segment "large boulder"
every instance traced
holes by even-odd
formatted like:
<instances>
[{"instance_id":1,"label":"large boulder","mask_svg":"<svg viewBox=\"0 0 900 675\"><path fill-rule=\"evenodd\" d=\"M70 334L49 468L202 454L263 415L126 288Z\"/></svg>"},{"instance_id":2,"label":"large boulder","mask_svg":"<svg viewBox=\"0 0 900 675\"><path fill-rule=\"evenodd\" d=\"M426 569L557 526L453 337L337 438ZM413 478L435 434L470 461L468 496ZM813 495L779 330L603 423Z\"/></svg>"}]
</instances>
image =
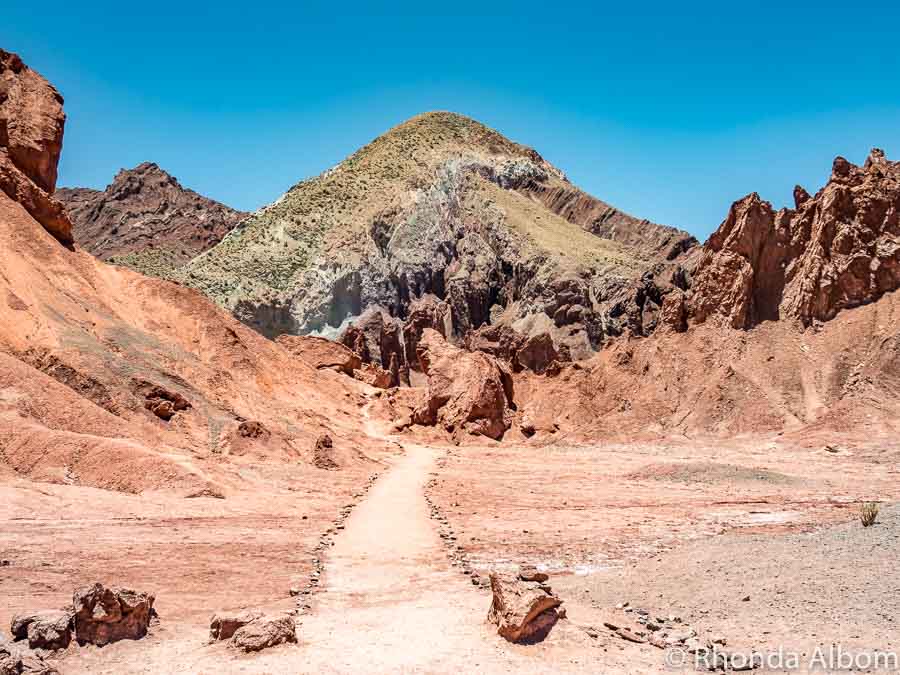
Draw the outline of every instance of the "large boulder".
<instances>
[{"instance_id":1,"label":"large boulder","mask_svg":"<svg viewBox=\"0 0 900 675\"><path fill-rule=\"evenodd\" d=\"M71 641L71 632L72 616L71 612L60 610L48 610L33 613L16 615L12 620L10 630L15 640L27 640L30 648L50 650L65 649Z\"/></svg>"},{"instance_id":2,"label":"large boulder","mask_svg":"<svg viewBox=\"0 0 900 675\"><path fill-rule=\"evenodd\" d=\"M18 55L0 50L0 191L19 203L51 234L64 244L72 245L72 227L61 203L52 197L57 179L57 164L61 151L65 118L62 107L63 100L59 93L40 75L25 65Z\"/></svg>"},{"instance_id":3,"label":"large boulder","mask_svg":"<svg viewBox=\"0 0 900 675\"><path fill-rule=\"evenodd\" d=\"M514 408L512 376L506 366L495 358L480 352L468 352L450 345L438 332L426 328L418 345L417 353L422 371L428 377L427 398L424 404L415 410L412 417L412 423L426 425L439 425L451 433L463 431L500 440L511 424L511 412Z\"/></svg>"},{"instance_id":4,"label":"large boulder","mask_svg":"<svg viewBox=\"0 0 900 675\"><path fill-rule=\"evenodd\" d=\"M749 328L765 320L796 319L804 325L833 318L840 310L869 302L900 286L900 163L886 160L882 151L874 149L863 167L857 167L841 157L835 159L829 183L812 198L802 187L795 190L795 208L776 210L754 193L734 203L725 221L706 243L696 269L688 311L690 321L701 322L714 317L736 328Z\"/></svg>"},{"instance_id":5,"label":"large boulder","mask_svg":"<svg viewBox=\"0 0 900 675\"><path fill-rule=\"evenodd\" d=\"M282 335L277 338L276 342L292 354L312 367L318 369L332 369L352 376L354 371L362 366L362 360L359 355L346 346L325 338L313 336L302 336Z\"/></svg>"},{"instance_id":6,"label":"large boulder","mask_svg":"<svg viewBox=\"0 0 900 675\"><path fill-rule=\"evenodd\" d=\"M138 639L145 636L151 619L154 614L153 609L154 596L123 588L108 588L99 583L76 590L73 597L75 636L79 644L89 643L100 646L123 639Z\"/></svg>"},{"instance_id":7,"label":"large boulder","mask_svg":"<svg viewBox=\"0 0 900 675\"><path fill-rule=\"evenodd\" d=\"M278 615L274 616L263 616L244 625L236 630L231 639L231 645L245 652L254 652L282 644L291 643L297 643L296 627L293 617L286 615Z\"/></svg>"},{"instance_id":8,"label":"large boulder","mask_svg":"<svg viewBox=\"0 0 900 675\"><path fill-rule=\"evenodd\" d=\"M487 620L497 626L498 634L510 642L525 643L538 642L546 636L560 617L557 609L563 602L541 582L524 580L520 578L491 573L490 578L492 594L492 601Z\"/></svg>"}]
</instances>

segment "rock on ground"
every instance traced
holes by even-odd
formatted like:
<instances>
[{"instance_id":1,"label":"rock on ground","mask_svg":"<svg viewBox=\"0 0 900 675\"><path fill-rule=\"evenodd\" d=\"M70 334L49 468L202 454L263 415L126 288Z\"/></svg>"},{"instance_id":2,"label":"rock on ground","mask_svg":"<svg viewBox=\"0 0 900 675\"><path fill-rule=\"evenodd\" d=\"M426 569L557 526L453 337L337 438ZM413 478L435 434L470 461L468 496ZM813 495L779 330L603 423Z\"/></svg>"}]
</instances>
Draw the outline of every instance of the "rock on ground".
<instances>
[{"instance_id":1,"label":"rock on ground","mask_svg":"<svg viewBox=\"0 0 900 675\"><path fill-rule=\"evenodd\" d=\"M49 650L64 649L70 644L71 636L72 612L57 610L47 610L28 614L18 615L11 621L11 632L15 640L27 640L30 649L45 649Z\"/></svg>"},{"instance_id":2,"label":"rock on ground","mask_svg":"<svg viewBox=\"0 0 900 675\"><path fill-rule=\"evenodd\" d=\"M297 642L296 630L294 619L288 615L280 616L263 616L237 629L231 639L231 645L246 652L255 652L282 644Z\"/></svg>"},{"instance_id":3,"label":"rock on ground","mask_svg":"<svg viewBox=\"0 0 900 675\"><path fill-rule=\"evenodd\" d=\"M557 609L563 602L541 583L491 573L490 578L492 593L492 601L487 620L497 626L499 635L511 642L536 642L542 640L549 632L559 618Z\"/></svg>"},{"instance_id":4,"label":"rock on ground","mask_svg":"<svg viewBox=\"0 0 900 675\"><path fill-rule=\"evenodd\" d=\"M251 610L244 610L237 612L218 612L212 618L210 624L210 640L212 642L230 639L237 630L263 616L262 612Z\"/></svg>"},{"instance_id":5,"label":"rock on ground","mask_svg":"<svg viewBox=\"0 0 900 675\"><path fill-rule=\"evenodd\" d=\"M127 589L105 587L98 583L91 586L76 590L73 597L75 633L76 639L80 644L90 643L100 646L123 639L138 639L145 636L153 613L154 596Z\"/></svg>"},{"instance_id":6,"label":"rock on ground","mask_svg":"<svg viewBox=\"0 0 900 675\"><path fill-rule=\"evenodd\" d=\"M322 434L317 438L314 450L313 464L318 468L332 470L341 468L337 462L336 462L333 449L333 439L327 434Z\"/></svg>"}]
</instances>

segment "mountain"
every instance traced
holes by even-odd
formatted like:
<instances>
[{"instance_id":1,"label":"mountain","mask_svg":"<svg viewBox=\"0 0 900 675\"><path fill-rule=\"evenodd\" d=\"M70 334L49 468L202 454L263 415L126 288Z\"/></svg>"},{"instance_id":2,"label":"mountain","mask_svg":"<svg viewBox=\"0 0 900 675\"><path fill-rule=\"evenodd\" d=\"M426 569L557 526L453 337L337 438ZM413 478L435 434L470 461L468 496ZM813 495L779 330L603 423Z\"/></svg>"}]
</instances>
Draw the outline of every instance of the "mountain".
<instances>
[{"instance_id":1,"label":"mountain","mask_svg":"<svg viewBox=\"0 0 900 675\"><path fill-rule=\"evenodd\" d=\"M320 176L299 183L271 205L248 217L216 246L196 258L179 273L179 280L198 289L264 335L320 333L334 335L368 308L379 307L389 316L405 320L414 301L431 293L451 306L451 331L458 338L479 327L500 322L530 334L549 332L575 356L587 356L608 337L629 330L642 334L651 333L663 294L680 275L680 265L697 242L686 233L630 216L579 190L534 150L511 141L486 126L456 113L438 112L416 116L384 134Z\"/></svg>"},{"instance_id":2,"label":"mountain","mask_svg":"<svg viewBox=\"0 0 900 675\"><path fill-rule=\"evenodd\" d=\"M81 188L60 188L55 195L63 204L73 224L73 236L78 245L101 259L155 276L166 277L175 269L219 242L246 214L235 210L181 186L177 180L154 163L143 163L132 169L120 171L104 191Z\"/></svg>"}]
</instances>

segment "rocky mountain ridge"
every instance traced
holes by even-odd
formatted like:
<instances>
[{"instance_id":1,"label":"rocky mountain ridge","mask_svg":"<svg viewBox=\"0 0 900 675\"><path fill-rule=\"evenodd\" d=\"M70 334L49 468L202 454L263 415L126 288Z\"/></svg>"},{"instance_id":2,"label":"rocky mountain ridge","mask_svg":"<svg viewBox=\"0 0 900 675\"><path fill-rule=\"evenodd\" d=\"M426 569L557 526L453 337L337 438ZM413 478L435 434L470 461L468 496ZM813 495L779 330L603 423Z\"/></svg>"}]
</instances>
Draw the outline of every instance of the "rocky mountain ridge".
<instances>
[{"instance_id":1,"label":"rocky mountain ridge","mask_svg":"<svg viewBox=\"0 0 900 675\"><path fill-rule=\"evenodd\" d=\"M76 243L102 260L126 266L153 276L168 277L177 268L216 244L246 215L184 187L172 176L154 163L145 162L130 170L121 170L103 191L84 188L60 188L55 195L64 205L73 225L73 235Z\"/></svg>"}]
</instances>

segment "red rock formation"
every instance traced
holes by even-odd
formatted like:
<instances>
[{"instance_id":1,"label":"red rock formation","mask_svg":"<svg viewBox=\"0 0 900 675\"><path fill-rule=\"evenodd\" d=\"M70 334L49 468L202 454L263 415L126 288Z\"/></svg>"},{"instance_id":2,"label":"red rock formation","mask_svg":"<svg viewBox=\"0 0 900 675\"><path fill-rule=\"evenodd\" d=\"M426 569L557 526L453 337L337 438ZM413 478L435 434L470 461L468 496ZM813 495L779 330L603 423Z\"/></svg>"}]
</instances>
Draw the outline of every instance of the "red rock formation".
<instances>
[{"instance_id":1,"label":"red rock formation","mask_svg":"<svg viewBox=\"0 0 900 675\"><path fill-rule=\"evenodd\" d=\"M450 306L432 294L427 294L422 297L411 302L408 316L403 326L403 337L406 363L412 368L418 368L418 360L416 354L416 348L424 330L429 328L437 331L445 338L449 338L452 331L452 323Z\"/></svg>"},{"instance_id":2,"label":"red rock formation","mask_svg":"<svg viewBox=\"0 0 900 675\"><path fill-rule=\"evenodd\" d=\"M83 250L62 247L37 220L29 202L16 200L0 189L0 389L17 392L0 400L0 470L36 481L75 482L83 486L131 492L153 489L182 490L187 494L214 494L224 468L208 466L201 472L192 465L201 456L253 453L254 460L313 465L311 445L325 431L336 439L335 457L349 469L367 462L357 453L362 435L356 383L316 371L282 347L246 327L191 289L103 263ZM47 200L46 192L12 162L9 148L19 147L21 138L48 139L48 135L22 135L43 118L32 109L59 105L48 85L14 57L3 52L0 79L5 97L1 103L5 146L0 149L0 161ZM59 148L52 143L36 143L47 155L37 158L25 152L26 168L49 188ZM250 419L262 427L240 427ZM25 118L9 118L16 110Z\"/></svg>"},{"instance_id":3,"label":"red rock formation","mask_svg":"<svg viewBox=\"0 0 900 675\"><path fill-rule=\"evenodd\" d=\"M840 310L869 302L900 286L900 163L890 162L876 148L861 169L840 157L835 160L832 175L827 185L812 198L801 188L795 189L795 209L784 208L776 212L754 193L734 203L725 221L705 245L694 275L693 295L688 308L693 322L701 322L715 315L736 328L748 328L764 320L797 319L804 325L833 318Z\"/></svg>"},{"instance_id":4,"label":"red rock formation","mask_svg":"<svg viewBox=\"0 0 900 675\"><path fill-rule=\"evenodd\" d=\"M664 297L659 316L659 329L665 331L684 332L687 328L687 313L686 296L680 289L674 289Z\"/></svg>"},{"instance_id":5,"label":"red rock formation","mask_svg":"<svg viewBox=\"0 0 900 675\"><path fill-rule=\"evenodd\" d=\"M389 369L392 355L396 354L401 361L405 362L402 338L402 327L399 320L392 318L385 310L376 306L368 309L355 321L347 327L338 340L358 354L364 363L371 363L383 369Z\"/></svg>"},{"instance_id":6,"label":"red rock formation","mask_svg":"<svg viewBox=\"0 0 900 675\"><path fill-rule=\"evenodd\" d=\"M0 190L20 204L59 241L67 245L72 243L71 225L61 204L51 196L55 189L58 161L61 150L65 119L62 107L63 100L59 93L40 75L26 66L17 55L0 50Z\"/></svg>"},{"instance_id":7,"label":"red rock formation","mask_svg":"<svg viewBox=\"0 0 900 675\"><path fill-rule=\"evenodd\" d=\"M418 355L421 369L428 377L427 401L413 413L412 422L416 424L441 426L450 433L465 432L484 435L494 439L501 439L511 423L511 412L514 408L512 378L510 373L500 361L480 352L467 352L451 345L436 331L426 328L418 347Z\"/></svg>"},{"instance_id":8,"label":"red rock formation","mask_svg":"<svg viewBox=\"0 0 900 675\"><path fill-rule=\"evenodd\" d=\"M506 324L494 324L466 333L465 347L471 351L480 351L491 355L508 363L513 372L519 372L525 369L538 373L544 373L552 363L570 360L567 356L561 354L549 333L544 332L528 336L520 333Z\"/></svg>"},{"instance_id":9,"label":"red rock formation","mask_svg":"<svg viewBox=\"0 0 900 675\"><path fill-rule=\"evenodd\" d=\"M91 586L76 590L73 598L75 636L80 645L88 643L101 646L124 639L136 640L145 636L151 619L154 613L153 604L155 599L153 595L120 588L108 588L98 583Z\"/></svg>"}]
</instances>

